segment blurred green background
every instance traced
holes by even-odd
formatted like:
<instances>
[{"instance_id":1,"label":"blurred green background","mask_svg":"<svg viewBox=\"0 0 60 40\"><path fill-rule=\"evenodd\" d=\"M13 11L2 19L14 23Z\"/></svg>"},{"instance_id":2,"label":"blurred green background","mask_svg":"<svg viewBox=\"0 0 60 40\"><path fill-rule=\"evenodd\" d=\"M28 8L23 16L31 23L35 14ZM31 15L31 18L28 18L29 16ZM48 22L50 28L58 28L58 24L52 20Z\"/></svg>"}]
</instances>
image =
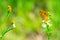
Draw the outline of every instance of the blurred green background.
<instances>
[{"instance_id":1,"label":"blurred green background","mask_svg":"<svg viewBox=\"0 0 60 40\"><path fill-rule=\"evenodd\" d=\"M40 36L41 37L37 36L40 38L39 40L47 40L47 35L46 35L44 30L46 29L42 28L42 19L41 19L39 11L42 9L46 11L46 12L50 12L48 13L52 16L50 16L52 24L52 28L51 26L52 30L52 32L50 38L50 40L60 40L60 0L0 0L0 36L1 36L3 31L8 29L13 26L10 24L12 24L12 20L14 20L16 24L16 27L12 30L6 33L2 39L3 40L37 40L39 39L35 39L35 35L35 34L39 34ZM9 13L8 6L9 5L10 5L12 9L11 13L10 11ZM34 35L34 38L33 36L34 39L31 39L32 36L30 35ZM46 39L44 39L44 38L45 38Z\"/></svg>"}]
</instances>

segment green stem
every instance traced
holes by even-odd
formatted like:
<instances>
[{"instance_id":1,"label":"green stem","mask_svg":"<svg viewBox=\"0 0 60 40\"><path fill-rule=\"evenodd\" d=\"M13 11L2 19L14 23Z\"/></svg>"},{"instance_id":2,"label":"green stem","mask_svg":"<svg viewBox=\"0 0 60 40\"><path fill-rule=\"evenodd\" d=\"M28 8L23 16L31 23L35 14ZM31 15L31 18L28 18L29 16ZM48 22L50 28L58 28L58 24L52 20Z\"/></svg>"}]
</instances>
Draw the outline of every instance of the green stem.
<instances>
[{"instance_id":1,"label":"green stem","mask_svg":"<svg viewBox=\"0 0 60 40\"><path fill-rule=\"evenodd\" d=\"M50 35L48 35L48 40L50 40Z\"/></svg>"},{"instance_id":2,"label":"green stem","mask_svg":"<svg viewBox=\"0 0 60 40\"><path fill-rule=\"evenodd\" d=\"M0 37L0 40L2 40L2 37Z\"/></svg>"},{"instance_id":3,"label":"green stem","mask_svg":"<svg viewBox=\"0 0 60 40\"><path fill-rule=\"evenodd\" d=\"M48 24L47 26L47 30L48 40L50 40L50 29Z\"/></svg>"},{"instance_id":4,"label":"green stem","mask_svg":"<svg viewBox=\"0 0 60 40\"><path fill-rule=\"evenodd\" d=\"M8 32L14 28L12 27L2 32L2 37L1 38Z\"/></svg>"}]
</instances>

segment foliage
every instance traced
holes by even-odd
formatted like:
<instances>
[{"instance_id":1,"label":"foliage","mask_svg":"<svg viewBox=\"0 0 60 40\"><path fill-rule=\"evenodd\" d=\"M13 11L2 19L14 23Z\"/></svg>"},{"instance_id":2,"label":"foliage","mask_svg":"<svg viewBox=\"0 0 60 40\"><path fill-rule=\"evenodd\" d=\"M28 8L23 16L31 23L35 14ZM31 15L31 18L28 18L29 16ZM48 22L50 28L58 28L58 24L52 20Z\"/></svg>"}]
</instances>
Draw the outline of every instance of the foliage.
<instances>
[{"instance_id":1,"label":"foliage","mask_svg":"<svg viewBox=\"0 0 60 40\"><path fill-rule=\"evenodd\" d=\"M60 34L59 33L60 33L60 8L59 7L60 7L60 1L59 0L38 0L36 1L36 0L0 0L0 35L5 35L3 36L2 40L17 40L17 39L20 40L21 39L21 40L25 40L26 39L26 34L29 34L29 33L39 33L41 31L41 28L42 28L42 32L44 30L44 28L42 28L42 20L39 12L41 9L45 10L46 12L49 12L48 14L52 16L49 17L51 18L51 22L52 22L52 27L51 27L52 32L51 32L50 38L51 40L60 40L59 36L60 37ZM8 8L8 4L10 7ZM14 28L13 26L17 26ZM50 32L48 29L47 32L49 31ZM1 37L0 37L0 40L1 40ZM13 22L14 20L15 22ZM40 30L40 31L37 31ZM7 36L7 35L9 35ZM10 36L10 35L12 35ZM11 29L10 28L11 28ZM11 31L10 31L11 30ZM46 31L45 31L46 32ZM45 34L45 33L44 33ZM21 38L20 37L21 37Z\"/></svg>"}]
</instances>

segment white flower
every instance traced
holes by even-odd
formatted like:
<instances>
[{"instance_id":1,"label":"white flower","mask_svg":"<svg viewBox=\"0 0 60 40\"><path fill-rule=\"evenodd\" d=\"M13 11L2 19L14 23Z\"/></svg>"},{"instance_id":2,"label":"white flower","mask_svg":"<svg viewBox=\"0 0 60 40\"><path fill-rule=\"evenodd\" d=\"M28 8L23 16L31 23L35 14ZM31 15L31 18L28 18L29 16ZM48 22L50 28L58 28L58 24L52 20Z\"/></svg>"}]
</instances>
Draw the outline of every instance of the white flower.
<instances>
[{"instance_id":1,"label":"white flower","mask_svg":"<svg viewBox=\"0 0 60 40\"><path fill-rule=\"evenodd\" d=\"M16 26L16 22L17 21L13 20L12 21L13 24L12 25L14 29Z\"/></svg>"},{"instance_id":2,"label":"white flower","mask_svg":"<svg viewBox=\"0 0 60 40\"><path fill-rule=\"evenodd\" d=\"M17 27L15 26L17 25L13 24L13 28Z\"/></svg>"},{"instance_id":3,"label":"white flower","mask_svg":"<svg viewBox=\"0 0 60 40\"><path fill-rule=\"evenodd\" d=\"M42 24L42 27L45 28L46 28L47 25L46 24Z\"/></svg>"}]
</instances>

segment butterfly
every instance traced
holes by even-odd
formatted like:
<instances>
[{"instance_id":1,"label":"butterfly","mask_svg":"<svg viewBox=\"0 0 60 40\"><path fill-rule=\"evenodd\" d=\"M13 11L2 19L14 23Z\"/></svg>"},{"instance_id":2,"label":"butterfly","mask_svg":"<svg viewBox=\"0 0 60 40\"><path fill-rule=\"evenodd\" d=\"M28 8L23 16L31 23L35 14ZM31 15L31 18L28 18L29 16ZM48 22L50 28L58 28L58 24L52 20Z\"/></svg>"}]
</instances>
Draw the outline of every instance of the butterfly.
<instances>
[{"instance_id":1,"label":"butterfly","mask_svg":"<svg viewBox=\"0 0 60 40\"><path fill-rule=\"evenodd\" d=\"M47 23L47 21L49 18L49 17L48 13L43 10L40 10L40 15L44 23Z\"/></svg>"}]
</instances>

